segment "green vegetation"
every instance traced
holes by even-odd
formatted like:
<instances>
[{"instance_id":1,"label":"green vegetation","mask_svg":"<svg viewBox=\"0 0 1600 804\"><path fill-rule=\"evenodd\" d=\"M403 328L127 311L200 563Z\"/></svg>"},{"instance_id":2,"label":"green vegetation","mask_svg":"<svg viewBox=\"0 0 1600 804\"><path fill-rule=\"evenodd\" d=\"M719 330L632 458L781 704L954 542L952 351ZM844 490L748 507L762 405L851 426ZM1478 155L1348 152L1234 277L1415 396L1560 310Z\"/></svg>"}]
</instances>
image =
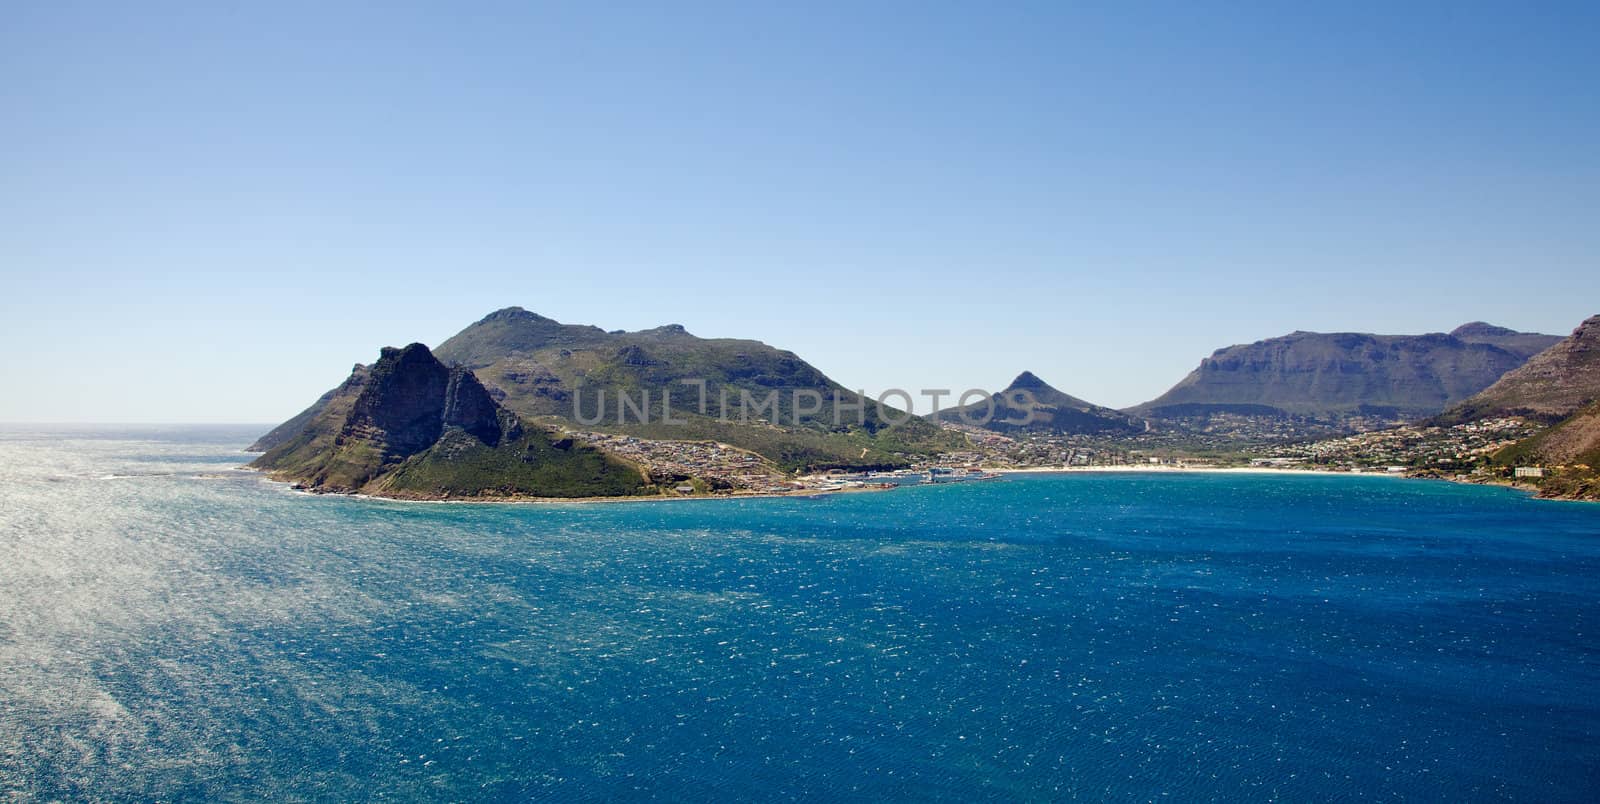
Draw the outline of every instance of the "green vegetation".
<instances>
[{"instance_id":1,"label":"green vegetation","mask_svg":"<svg viewBox=\"0 0 1600 804\"><path fill-rule=\"evenodd\" d=\"M835 468L894 468L961 445L960 437L916 418L891 428L899 416L841 386L794 354L754 340L699 338L674 325L636 332L605 332L593 327L565 325L518 308L508 308L487 316L439 346L439 359L468 366L496 393L502 405L529 421L539 420L581 429L659 439L719 441L756 452L789 471ZM813 392L821 399L821 409L796 416L794 391ZM637 404L648 393L648 422L630 408L618 415L620 395ZM685 424L662 423L663 403L670 393L672 417ZM776 392L776 410L760 408Z\"/></svg>"},{"instance_id":2,"label":"green vegetation","mask_svg":"<svg viewBox=\"0 0 1600 804\"><path fill-rule=\"evenodd\" d=\"M1539 481L1541 496L1569 499L1600 500L1600 401L1533 436L1494 454L1494 462L1508 472L1516 466L1538 466L1544 469L1546 476Z\"/></svg>"},{"instance_id":3,"label":"green vegetation","mask_svg":"<svg viewBox=\"0 0 1600 804\"><path fill-rule=\"evenodd\" d=\"M1447 335L1399 336L1301 333L1219 351L1164 397L1137 409L1164 425L1152 429L1137 415L1099 407L1061 392L1026 372L995 398L993 432L958 431L887 408L842 387L794 354L751 340L698 338L676 325L629 333L568 325L513 307L486 316L440 346L437 357L421 344L386 350L372 367L356 366L348 380L257 443L267 451L253 465L312 489L417 498L583 497L675 493L682 482L705 494L713 477L721 487L761 487L781 472L899 468L934 458L981 460L986 450L1014 448L1031 461L1093 463L1203 456L1222 463L1238 462L1249 444L1288 441L1372 426L1464 399L1527 360L1495 385L1566 415L1596 397L1600 319L1592 319L1554 347L1552 338L1475 323ZM1566 484L1582 494L1600 457L1600 414L1591 409L1497 456L1504 466L1540 463L1557 468L1548 487ZM1037 403L1032 425L1006 425L1024 411L1011 395L1026 389ZM1457 410L1495 410L1487 392ZM765 460L729 458L722 444L756 454ZM1460 443L1453 450L1439 465L1462 466ZM656 477L646 474L659 458L675 468ZM627 445L709 443L710 449ZM940 416L952 425L971 424L947 409ZM1465 438L1483 436L1482 427L1464 425ZM968 413L989 413L982 402Z\"/></svg>"},{"instance_id":4,"label":"green vegetation","mask_svg":"<svg viewBox=\"0 0 1600 804\"><path fill-rule=\"evenodd\" d=\"M632 496L641 493L644 485L639 471L568 439L553 441L537 430L526 432L518 439L491 447L462 430L451 428L433 447L404 461L367 486L367 491L390 496L434 498L535 496L567 498Z\"/></svg>"},{"instance_id":5,"label":"green vegetation","mask_svg":"<svg viewBox=\"0 0 1600 804\"><path fill-rule=\"evenodd\" d=\"M498 406L470 371L448 369L419 343L402 349L385 349L370 371L357 367L350 380L320 402L314 414L299 432L287 437L251 464L275 476L317 491L374 494L406 498L563 497L622 496L643 493L646 484L639 469L568 439L553 439L541 428L524 426L516 416Z\"/></svg>"}]
</instances>

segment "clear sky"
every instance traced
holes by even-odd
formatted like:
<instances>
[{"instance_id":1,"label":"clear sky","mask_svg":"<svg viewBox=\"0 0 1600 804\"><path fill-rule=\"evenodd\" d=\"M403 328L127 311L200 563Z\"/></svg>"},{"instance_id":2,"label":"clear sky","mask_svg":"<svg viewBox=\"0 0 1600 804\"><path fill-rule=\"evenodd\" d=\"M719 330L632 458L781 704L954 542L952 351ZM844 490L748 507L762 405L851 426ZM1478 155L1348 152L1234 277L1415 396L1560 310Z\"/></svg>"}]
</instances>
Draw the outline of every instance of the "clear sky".
<instances>
[{"instance_id":1,"label":"clear sky","mask_svg":"<svg viewBox=\"0 0 1600 804\"><path fill-rule=\"evenodd\" d=\"M1442 331L1473 319L1563 335L1600 304L1600 3L754 3L18 3L5 5L0 43L0 421L277 421L295 413L386 344L437 343L493 309L516 304L563 321L632 329L679 322L698 335L752 337L794 350L849 387L999 387L1024 368L1091 401L1123 407L1158 395L1216 348L1299 330Z\"/></svg>"}]
</instances>

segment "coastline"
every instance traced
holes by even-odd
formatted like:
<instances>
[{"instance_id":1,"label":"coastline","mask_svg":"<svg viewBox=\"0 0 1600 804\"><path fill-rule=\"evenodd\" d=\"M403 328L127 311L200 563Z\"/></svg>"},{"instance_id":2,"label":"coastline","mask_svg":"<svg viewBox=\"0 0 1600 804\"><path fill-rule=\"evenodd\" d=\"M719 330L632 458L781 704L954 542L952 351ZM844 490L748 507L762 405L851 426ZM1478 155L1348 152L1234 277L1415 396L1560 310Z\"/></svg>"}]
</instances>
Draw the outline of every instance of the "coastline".
<instances>
[{"instance_id":1,"label":"coastline","mask_svg":"<svg viewBox=\"0 0 1600 804\"><path fill-rule=\"evenodd\" d=\"M835 489L799 489L787 492L758 492L727 494L672 496L542 497L532 496L482 497L448 497L396 496L355 492L321 491L293 487L298 481L274 476L272 472L245 465L238 468L257 474L263 482L285 486L290 493L314 497L330 497L401 503L436 504L586 505L603 504L801 498L815 498L845 494L892 492L904 487L879 488L875 486ZM1316 474L1351 474L1317 470L1249 467L1109 466L1094 467L1021 467L985 469L996 475L1125 473ZM1389 477L1402 477L1398 475L1382 475Z\"/></svg>"},{"instance_id":2,"label":"coastline","mask_svg":"<svg viewBox=\"0 0 1600 804\"><path fill-rule=\"evenodd\" d=\"M447 497L393 496L355 492L323 491L294 487L299 481L277 477L268 471L245 465L238 469L255 473L262 482L286 487L288 493L312 497L327 497L401 503L430 504L513 504L520 505L599 504L793 498L811 498L834 495L892 491L893 489L870 487L831 489L799 489L788 492L757 492L716 495L674 495L569 497L509 496L499 497Z\"/></svg>"},{"instance_id":3,"label":"coastline","mask_svg":"<svg viewBox=\"0 0 1600 804\"><path fill-rule=\"evenodd\" d=\"M272 476L270 472L246 465L239 468L256 474L263 482L285 486L290 493L316 497L333 497L399 503L435 504L580 505L801 498L820 498L834 495L890 492L904 487L884 488L874 486L834 489L799 489L787 492L762 492L676 496L544 497L522 496L492 497L449 497L391 496L353 492L318 491L292 487L297 481ZM1430 480L1477 486L1496 486L1523 493L1536 500L1562 502L1600 502L1594 499L1541 496L1538 487L1495 479L1478 480L1406 473L1336 471L1302 468L1256 467L1200 467L1157 465L1147 466L1122 465L1110 466L989 468L984 470L996 475L1107 474L1184 474L1305 475L1379 477L1401 480Z\"/></svg>"},{"instance_id":4,"label":"coastline","mask_svg":"<svg viewBox=\"0 0 1600 804\"><path fill-rule=\"evenodd\" d=\"M1295 468L1188 466L1154 465L1116 465L1110 466L986 468L985 471L1003 475L1016 474L1069 474L1092 473L1203 473L1231 474L1351 474L1397 476L1384 473L1363 473L1335 472L1312 469Z\"/></svg>"}]
</instances>

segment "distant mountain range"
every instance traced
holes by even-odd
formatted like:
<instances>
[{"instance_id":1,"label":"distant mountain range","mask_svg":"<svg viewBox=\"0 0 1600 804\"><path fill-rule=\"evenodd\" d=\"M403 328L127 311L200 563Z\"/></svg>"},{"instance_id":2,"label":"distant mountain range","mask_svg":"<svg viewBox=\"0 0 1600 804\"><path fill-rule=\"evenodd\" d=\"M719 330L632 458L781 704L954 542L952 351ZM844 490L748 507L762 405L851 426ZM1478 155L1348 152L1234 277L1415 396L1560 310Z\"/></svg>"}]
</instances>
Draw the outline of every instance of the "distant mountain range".
<instances>
[{"instance_id":1,"label":"distant mountain range","mask_svg":"<svg viewBox=\"0 0 1600 804\"><path fill-rule=\"evenodd\" d=\"M698 338L676 324L631 333L564 324L514 306L487 315L432 350L421 344L386 349L372 366L356 365L347 379L296 416L264 435L251 449L265 453L253 465L313 489L404 497L615 496L651 491L650 471L586 443L606 443L591 433L676 441L712 441L747 450L791 471L899 467L966 446L962 433L888 407L844 388L798 356L755 340ZM1412 336L1303 332L1219 350L1162 397L1122 412L1063 393L1028 371L984 401L939 411L941 423L977 423L1001 434L1053 433L1116 438L1203 428L1214 417L1314 419L1338 428L1423 418L1463 421L1494 415L1520 415L1563 424L1529 447L1529 454L1587 459L1594 446L1600 381L1600 316L1564 339L1472 322L1450 333Z\"/></svg>"},{"instance_id":2,"label":"distant mountain range","mask_svg":"<svg viewBox=\"0 0 1600 804\"><path fill-rule=\"evenodd\" d=\"M937 415L940 422L970 423L1001 433L1031 432L1094 435L1129 434L1144 432L1148 426L1143 420L1116 410L1092 404L1058 390L1028 371L1024 371L1003 390L990 396L986 401L941 410Z\"/></svg>"},{"instance_id":3,"label":"distant mountain range","mask_svg":"<svg viewBox=\"0 0 1600 804\"><path fill-rule=\"evenodd\" d=\"M433 353L442 363L470 369L499 404L525 421L664 439L718 441L756 452L787 469L895 467L958 445L959 437L915 418L893 427L905 417L839 385L793 353L752 340L698 338L676 324L636 332L606 331L596 327L564 324L515 306L492 313L439 345ZM257 442L256 449L270 449L305 426L331 399L328 395Z\"/></svg>"},{"instance_id":4,"label":"distant mountain range","mask_svg":"<svg viewBox=\"0 0 1600 804\"><path fill-rule=\"evenodd\" d=\"M1480 391L1561 339L1555 336L1520 332L1475 321L1446 334L1394 335L1301 332L1219 350L1158 399L1128 409L1128 413L1162 422L1196 424L1218 414L1269 417L1306 417L1337 425L1361 418L1376 424L1393 424L1434 415Z\"/></svg>"}]
</instances>

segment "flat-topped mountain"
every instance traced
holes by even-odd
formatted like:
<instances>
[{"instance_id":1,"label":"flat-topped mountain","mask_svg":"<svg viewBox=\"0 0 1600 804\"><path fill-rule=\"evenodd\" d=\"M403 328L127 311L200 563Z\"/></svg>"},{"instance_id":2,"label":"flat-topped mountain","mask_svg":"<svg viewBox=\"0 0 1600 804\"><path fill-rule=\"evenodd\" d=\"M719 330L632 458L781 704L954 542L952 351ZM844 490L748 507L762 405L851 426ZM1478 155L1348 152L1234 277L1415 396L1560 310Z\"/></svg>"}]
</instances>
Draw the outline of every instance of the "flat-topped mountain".
<instances>
[{"instance_id":1,"label":"flat-topped mountain","mask_svg":"<svg viewBox=\"0 0 1600 804\"><path fill-rule=\"evenodd\" d=\"M277 443L251 464L279 479L297 482L312 490L424 499L516 497L571 497L636 495L646 484L640 470L568 439L552 439L541 428L524 426L517 416L501 407L469 369L445 366L421 343L402 348L385 348L370 369L358 365L347 381L278 431ZM279 432L301 421L292 433Z\"/></svg>"},{"instance_id":2,"label":"flat-topped mountain","mask_svg":"<svg viewBox=\"0 0 1600 804\"><path fill-rule=\"evenodd\" d=\"M936 414L941 422L969 423L1002 433L1025 432L1047 432L1067 434L1131 434L1147 430L1145 421L1116 410L1093 404L1060 391L1028 371L1024 371L1003 390L990 396L988 401L945 409Z\"/></svg>"},{"instance_id":3,"label":"flat-topped mountain","mask_svg":"<svg viewBox=\"0 0 1600 804\"><path fill-rule=\"evenodd\" d=\"M1573 414L1600 397L1600 314L1583 321L1571 334L1507 373L1485 389L1446 411L1436 421L1442 424L1454 424L1486 418L1515 415L1549 423L1553 423Z\"/></svg>"},{"instance_id":4,"label":"flat-topped mountain","mask_svg":"<svg viewBox=\"0 0 1600 804\"><path fill-rule=\"evenodd\" d=\"M753 451L788 469L901 466L913 457L933 454L956 443L955 438L928 422L892 411L843 387L794 354L754 340L699 338L676 324L636 332L608 331L596 327L564 324L515 306L488 315L438 346L433 353L442 363L471 369L496 402L525 421L660 439L717 441ZM267 450L330 402L326 397L255 445Z\"/></svg>"},{"instance_id":5,"label":"flat-topped mountain","mask_svg":"<svg viewBox=\"0 0 1600 804\"><path fill-rule=\"evenodd\" d=\"M1395 335L1301 332L1219 350L1161 397L1130 409L1128 413L1158 419L1194 419L1219 414L1274 417L1304 417L1335 423L1360 417L1379 422L1400 422L1433 415L1481 390L1561 339L1554 336L1519 332L1475 321L1447 334Z\"/></svg>"}]
</instances>

